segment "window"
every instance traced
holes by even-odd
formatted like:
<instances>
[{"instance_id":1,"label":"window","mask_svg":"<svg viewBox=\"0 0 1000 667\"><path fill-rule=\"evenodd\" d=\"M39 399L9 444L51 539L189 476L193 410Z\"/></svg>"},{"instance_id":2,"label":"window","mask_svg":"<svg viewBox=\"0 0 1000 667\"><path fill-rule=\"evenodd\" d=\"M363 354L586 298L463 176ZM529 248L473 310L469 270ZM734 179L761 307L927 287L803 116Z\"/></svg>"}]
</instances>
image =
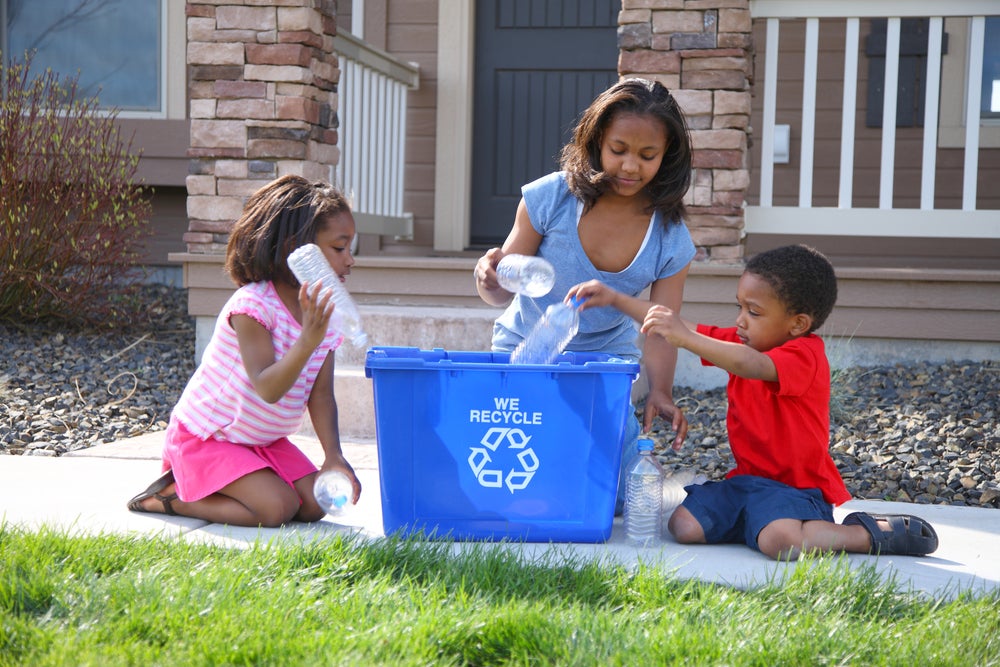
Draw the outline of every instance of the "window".
<instances>
[{"instance_id":1,"label":"window","mask_svg":"<svg viewBox=\"0 0 1000 667\"><path fill-rule=\"evenodd\" d=\"M0 0L0 48L5 59L14 58L23 61L25 52L33 51L32 70L38 72L50 68L65 80L79 75L79 97L98 97L100 107L120 109L124 114L135 111L137 116L164 113L164 51L163 47L165 0Z\"/></svg>"},{"instance_id":2,"label":"window","mask_svg":"<svg viewBox=\"0 0 1000 667\"><path fill-rule=\"evenodd\" d=\"M986 118L1000 118L1000 17L987 17L985 23L985 34L981 107L981 117Z\"/></svg>"}]
</instances>

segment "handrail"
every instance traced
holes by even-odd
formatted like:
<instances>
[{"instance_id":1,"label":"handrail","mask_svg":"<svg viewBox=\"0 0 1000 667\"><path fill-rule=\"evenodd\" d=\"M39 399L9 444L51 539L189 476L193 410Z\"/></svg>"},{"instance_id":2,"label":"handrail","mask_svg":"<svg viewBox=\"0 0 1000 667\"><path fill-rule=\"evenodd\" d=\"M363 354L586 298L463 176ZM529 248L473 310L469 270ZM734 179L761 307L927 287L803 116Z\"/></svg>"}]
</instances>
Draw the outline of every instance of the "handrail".
<instances>
[{"instance_id":1,"label":"handrail","mask_svg":"<svg viewBox=\"0 0 1000 667\"><path fill-rule=\"evenodd\" d=\"M334 38L334 48L341 58L341 78L338 87L338 106L340 161L338 167L339 185L350 198L358 232L412 238L412 215L403 211L407 102L407 93L419 86L419 67L413 63L407 63L341 30Z\"/></svg>"},{"instance_id":2,"label":"handrail","mask_svg":"<svg viewBox=\"0 0 1000 667\"><path fill-rule=\"evenodd\" d=\"M995 211L978 211L976 204L979 151L981 147L979 111L985 17L1000 15L1000 4L995 0L958 0L945 4L932 0L883 1L865 0L819 0L807 3L796 0L750 0L751 17L766 20L765 67L763 79L759 205L746 208L747 233L803 233L843 235L1000 238L1000 215ZM924 104L925 111L919 209L896 209L893 204L896 145L897 77L899 72L900 26L902 18L929 18L929 46ZM880 174L877 209L853 206L854 156L859 20L872 17L887 18ZM934 184L938 144L938 110L941 99L941 39L945 17L969 17L968 80L961 83L966 111L961 209L934 209ZM815 140L818 32L821 19L842 19L845 26L844 81L840 144L840 179L837 208L813 206L813 163ZM798 206L774 206L774 146L780 29L782 19L805 19L805 29ZM900 211L911 214L907 221L900 217ZM850 210L851 215L834 214Z\"/></svg>"}]
</instances>

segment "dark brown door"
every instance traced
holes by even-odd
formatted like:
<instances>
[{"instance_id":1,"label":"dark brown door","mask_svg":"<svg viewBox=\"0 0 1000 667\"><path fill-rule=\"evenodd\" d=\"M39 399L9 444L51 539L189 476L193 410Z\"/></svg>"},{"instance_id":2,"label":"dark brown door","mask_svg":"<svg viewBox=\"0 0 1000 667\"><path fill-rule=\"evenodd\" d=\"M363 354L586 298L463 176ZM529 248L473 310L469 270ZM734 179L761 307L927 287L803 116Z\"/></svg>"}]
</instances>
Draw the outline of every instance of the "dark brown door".
<instances>
[{"instance_id":1,"label":"dark brown door","mask_svg":"<svg viewBox=\"0 0 1000 667\"><path fill-rule=\"evenodd\" d=\"M482 248L500 244L510 231L523 184L558 168L558 156L580 113L596 95L617 80L617 16L621 6L620 0L478 0L476 4L475 72L470 236L472 248Z\"/></svg>"}]
</instances>

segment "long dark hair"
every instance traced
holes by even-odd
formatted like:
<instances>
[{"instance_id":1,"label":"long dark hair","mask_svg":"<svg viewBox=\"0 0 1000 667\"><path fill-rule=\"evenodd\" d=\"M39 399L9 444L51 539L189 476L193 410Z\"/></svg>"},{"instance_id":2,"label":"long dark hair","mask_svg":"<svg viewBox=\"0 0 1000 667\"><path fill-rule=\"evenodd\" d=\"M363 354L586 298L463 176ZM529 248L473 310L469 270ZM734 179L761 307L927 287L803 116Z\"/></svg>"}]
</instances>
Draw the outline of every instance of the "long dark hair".
<instances>
[{"instance_id":1,"label":"long dark hair","mask_svg":"<svg viewBox=\"0 0 1000 667\"><path fill-rule=\"evenodd\" d=\"M690 185L692 175L691 158L691 144L686 122L682 112L668 89L658 82L637 78L630 78L617 83L599 95L582 114L574 130L573 139L563 147L561 155L561 167L566 173L570 190L584 202L585 209L589 209L610 186L608 176L603 170L600 159L601 146L605 130L617 114L628 113L655 117L664 123L667 136L667 148L657 174L645 188L651 200L651 209L661 211L666 223L681 221L686 212L683 199Z\"/></svg>"},{"instance_id":2,"label":"long dark hair","mask_svg":"<svg viewBox=\"0 0 1000 667\"><path fill-rule=\"evenodd\" d=\"M287 257L297 247L314 241L317 233L326 223L327 218L349 209L348 201L339 190L324 182L311 182L298 175L286 175L271 182L256 191L248 200L241 215L230 232L225 268L230 277L239 285L269 280L298 284L287 264Z\"/></svg>"}]
</instances>

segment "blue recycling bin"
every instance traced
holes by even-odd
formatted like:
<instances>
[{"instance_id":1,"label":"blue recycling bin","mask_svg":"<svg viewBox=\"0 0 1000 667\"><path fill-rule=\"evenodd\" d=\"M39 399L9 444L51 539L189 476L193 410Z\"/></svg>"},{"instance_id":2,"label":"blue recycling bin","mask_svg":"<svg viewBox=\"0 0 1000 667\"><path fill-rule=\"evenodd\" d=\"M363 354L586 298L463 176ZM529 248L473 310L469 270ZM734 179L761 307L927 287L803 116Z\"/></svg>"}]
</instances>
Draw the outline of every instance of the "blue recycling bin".
<instances>
[{"instance_id":1,"label":"blue recycling bin","mask_svg":"<svg viewBox=\"0 0 1000 667\"><path fill-rule=\"evenodd\" d=\"M603 542L610 538L626 419L631 417L631 389L640 365L603 354L567 352L550 365L510 365L508 353L430 350L407 347L375 347L368 349L365 368L373 383L383 520L385 534L420 535L431 538L461 540L507 540L538 542Z\"/></svg>"}]
</instances>

